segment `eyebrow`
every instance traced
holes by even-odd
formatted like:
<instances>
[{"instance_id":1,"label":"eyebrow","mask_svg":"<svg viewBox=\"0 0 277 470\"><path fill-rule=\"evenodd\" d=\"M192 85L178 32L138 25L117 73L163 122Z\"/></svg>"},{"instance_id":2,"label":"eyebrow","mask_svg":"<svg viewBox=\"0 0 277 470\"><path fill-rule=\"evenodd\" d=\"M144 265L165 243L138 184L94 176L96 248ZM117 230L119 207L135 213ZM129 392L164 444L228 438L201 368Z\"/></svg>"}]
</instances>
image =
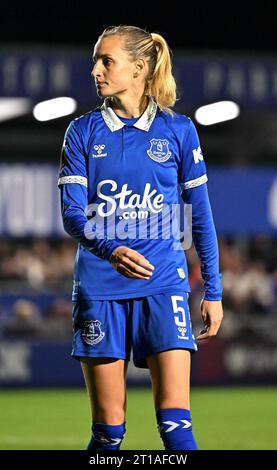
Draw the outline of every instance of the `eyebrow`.
<instances>
[{"instance_id":1,"label":"eyebrow","mask_svg":"<svg viewBox=\"0 0 277 470\"><path fill-rule=\"evenodd\" d=\"M111 58L113 57L109 54L96 54L98 53L94 54L92 58L93 58L94 61L98 60L99 58L103 59L104 58Z\"/></svg>"}]
</instances>

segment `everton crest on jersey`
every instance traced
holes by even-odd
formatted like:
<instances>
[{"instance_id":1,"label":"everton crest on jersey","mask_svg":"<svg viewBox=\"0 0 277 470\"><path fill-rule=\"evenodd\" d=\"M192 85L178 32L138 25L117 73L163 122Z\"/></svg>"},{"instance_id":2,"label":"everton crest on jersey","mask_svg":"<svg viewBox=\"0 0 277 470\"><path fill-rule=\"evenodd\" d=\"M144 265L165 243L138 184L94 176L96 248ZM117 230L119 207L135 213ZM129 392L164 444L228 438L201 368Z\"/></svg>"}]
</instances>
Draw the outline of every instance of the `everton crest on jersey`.
<instances>
[{"instance_id":1,"label":"everton crest on jersey","mask_svg":"<svg viewBox=\"0 0 277 470\"><path fill-rule=\"evenodd\" d=\"M170 158L171 154L170 150L169 149L169 142L165 139L151 139L150 143L151 145L150 149L147 152L151 159L155 161L160 163L166 161Z\"/></svg>"}]
</instances>

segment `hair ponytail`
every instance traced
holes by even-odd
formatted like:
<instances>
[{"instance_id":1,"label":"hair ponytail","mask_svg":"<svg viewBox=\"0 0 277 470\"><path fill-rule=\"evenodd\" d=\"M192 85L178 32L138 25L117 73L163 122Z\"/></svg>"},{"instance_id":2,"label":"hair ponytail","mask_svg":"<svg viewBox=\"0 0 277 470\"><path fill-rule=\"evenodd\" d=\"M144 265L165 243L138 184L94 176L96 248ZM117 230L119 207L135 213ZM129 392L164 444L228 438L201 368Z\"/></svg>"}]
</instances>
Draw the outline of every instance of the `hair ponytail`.
<instances>
[{"instance_id":1,"label":"hair ponytail","mask_svg":"<svg viewBox=\"0 0 277 470\"><path fill-rule=\"evenodd\" d=\"M161 35L155 33L151 33L152 39L157 52L156 64L152 76L149 81L148 89L149 95L154 96L160 108L172 112L170 108L174 106L176 101L176 84L174 76L172 74L172 67L169 47L168 46L165 40Z\"/></svg>"}]
</instances>

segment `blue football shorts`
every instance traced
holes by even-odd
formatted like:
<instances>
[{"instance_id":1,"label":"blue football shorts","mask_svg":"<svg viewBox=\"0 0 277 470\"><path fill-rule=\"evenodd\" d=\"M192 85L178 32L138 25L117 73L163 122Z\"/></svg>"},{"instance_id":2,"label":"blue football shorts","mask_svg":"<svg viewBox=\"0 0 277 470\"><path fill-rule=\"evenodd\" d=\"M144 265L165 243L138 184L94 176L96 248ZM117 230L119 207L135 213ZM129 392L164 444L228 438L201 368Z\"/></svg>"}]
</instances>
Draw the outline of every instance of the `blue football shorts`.
<instances>
[{"instance_id":1,"label":"blue football shorts","mask_svg":"<svg viewBox=\"0 0 277 470\"><path fill-rule=\"evenodd\" d=\"M108 357L129 360L132 350L135 367L147 368L146 357L159 352L172 349L187 349L193 351L198 350L192 330L188 302L188 292L171 291L164 293L129 299L113 300L81 300L73 303L73 346L71 355L78 360L82 357Z\"/></svg>"}]
</instances>

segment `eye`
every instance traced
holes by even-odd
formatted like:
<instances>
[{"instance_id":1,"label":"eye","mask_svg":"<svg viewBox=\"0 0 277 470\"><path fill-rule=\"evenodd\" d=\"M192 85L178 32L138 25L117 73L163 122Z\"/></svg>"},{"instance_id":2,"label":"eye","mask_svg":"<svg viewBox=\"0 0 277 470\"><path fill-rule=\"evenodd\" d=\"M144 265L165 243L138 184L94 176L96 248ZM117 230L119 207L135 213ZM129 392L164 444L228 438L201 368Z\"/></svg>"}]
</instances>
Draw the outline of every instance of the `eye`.
<instances>
[{"instance_id":1,"label":"eye","mask_svg":"<svg viewBox=\"0 0 277 470\"><path fill-rule=\"evenodd\" d=\"M103 60L103 64L106 66L111 64L112 62L113 61L109 58L104 58Z\"/></svg>"}]
</instances>

